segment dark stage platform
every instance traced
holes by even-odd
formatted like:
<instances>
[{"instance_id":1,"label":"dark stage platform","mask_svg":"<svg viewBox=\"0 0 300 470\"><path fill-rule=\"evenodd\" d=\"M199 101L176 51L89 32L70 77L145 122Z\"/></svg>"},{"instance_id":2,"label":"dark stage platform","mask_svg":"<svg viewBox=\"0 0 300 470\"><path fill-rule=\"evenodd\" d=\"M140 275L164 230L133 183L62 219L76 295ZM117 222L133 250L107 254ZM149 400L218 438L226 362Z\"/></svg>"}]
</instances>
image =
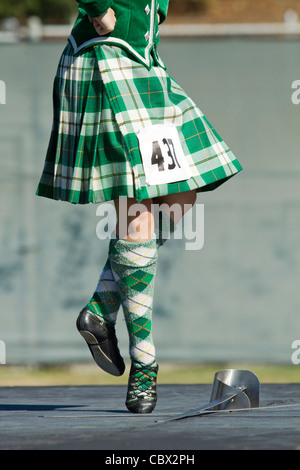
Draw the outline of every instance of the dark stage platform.
<instances>
[{"instance_id":1,"label":"dark stage platform","mask_svg":"<svg viewBox=\"0 0 300 470\"><path fill-rule=\"evenodd\" d=\"M128 412L125 405L126 386L74 386L52 387L0 387L0 450L86 450L90 449L107 451L107 455L123 455L116 452L125 450L127 455L134 455L134 450L169 451L182 451L184 455L193 450L292 450L300 449L300 384L262 384L260 390L260 409L213 413L177 421L161 422L179 413L199 408L209 402L211 385L160 385L158 389L159 399L155 411L150 415L135 415Z\"/></svg>"}]
</instances>

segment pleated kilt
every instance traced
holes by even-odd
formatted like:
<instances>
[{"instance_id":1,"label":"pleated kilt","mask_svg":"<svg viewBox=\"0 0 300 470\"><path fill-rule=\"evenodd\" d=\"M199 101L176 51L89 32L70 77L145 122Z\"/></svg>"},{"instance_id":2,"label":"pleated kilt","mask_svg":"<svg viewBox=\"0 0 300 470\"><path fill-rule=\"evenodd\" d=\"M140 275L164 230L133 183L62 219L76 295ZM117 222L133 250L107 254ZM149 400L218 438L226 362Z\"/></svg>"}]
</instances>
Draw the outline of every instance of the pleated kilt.
<instances>
[{"instance_id":1,"label":"pleated kilt","mask_svg":"<svg viewBox=\"0 0 300 470\"><path fill-rule=\"evenodd\" d=\"M97 45L74 55L72 47L68 43L61 57L54 83L53 97L54 113L52 130L44 167L36 195L77 204L99 203L116 199L123 196L133 197L140 200L193 190L202 191L212 190L242 170L240 163L207 119L192 100L176 82L172 79L164 68L154 65L149 70L119 47L104 45ZM139 133L142 129L170 124L176 128L184 157L189 168L188 178L182 177L180 181L149 183L145 173L145 166L141 156Z\"/></svg>"}]
</instances>

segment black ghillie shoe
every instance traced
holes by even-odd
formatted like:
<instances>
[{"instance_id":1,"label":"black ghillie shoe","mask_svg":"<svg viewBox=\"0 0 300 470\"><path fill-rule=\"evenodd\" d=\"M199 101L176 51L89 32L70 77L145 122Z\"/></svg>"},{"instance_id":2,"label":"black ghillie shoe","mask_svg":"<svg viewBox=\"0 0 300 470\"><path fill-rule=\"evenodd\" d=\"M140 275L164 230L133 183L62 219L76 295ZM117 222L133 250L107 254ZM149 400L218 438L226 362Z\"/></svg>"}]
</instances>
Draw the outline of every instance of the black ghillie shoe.
<instances>
[{"instance_id":1,"label":"black ghillie shoe","mask_svg":"<svg viewBox=\"0 0 300 470\"><path fill-rule=\"evenodd\" d=\"M100 320L87 309L85 308L80 313L77 320L76 325L79 332L85 340L97 365L109 374L116 376L121 376L125 370L125 365L118 348L118 343L115 332L115 329L113 325L107 324Z\"/></svg>"},{"instance_id":2,"label":"black ghillie shoe","mask_svg":"<svg viewBox=\"0 0 300 470\"><path fill-rule=\"evenodd\" d=\"M135 367L132 363L130 372L126 402L126 405L129 411L133 413L151 413L156 406L157 398L156 383L158 370L158 366L153 367L145 365L140 368Z\"/></svg>"}]
</instances>

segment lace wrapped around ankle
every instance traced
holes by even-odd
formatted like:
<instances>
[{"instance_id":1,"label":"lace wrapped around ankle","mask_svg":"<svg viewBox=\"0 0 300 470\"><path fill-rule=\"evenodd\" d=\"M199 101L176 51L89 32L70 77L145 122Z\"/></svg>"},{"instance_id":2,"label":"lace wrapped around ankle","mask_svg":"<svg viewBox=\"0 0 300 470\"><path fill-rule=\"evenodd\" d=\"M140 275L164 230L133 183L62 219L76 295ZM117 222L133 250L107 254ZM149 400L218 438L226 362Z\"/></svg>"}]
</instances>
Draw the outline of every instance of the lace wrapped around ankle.
<instances>
[{"instance_id":1,"label":"lace wrapped around ankle","mask_svg":"<svg viewBox=\"0 0 300 470\"><path fill-rule=\"evenodd\" d=\"M137 367L132 364L129 378L126 405L129 411L133 413L151 413L155 407L157 401L156 380L157 380L158 366L149 366L145 365L140 368Z\"/></svg>"}]
</instances>

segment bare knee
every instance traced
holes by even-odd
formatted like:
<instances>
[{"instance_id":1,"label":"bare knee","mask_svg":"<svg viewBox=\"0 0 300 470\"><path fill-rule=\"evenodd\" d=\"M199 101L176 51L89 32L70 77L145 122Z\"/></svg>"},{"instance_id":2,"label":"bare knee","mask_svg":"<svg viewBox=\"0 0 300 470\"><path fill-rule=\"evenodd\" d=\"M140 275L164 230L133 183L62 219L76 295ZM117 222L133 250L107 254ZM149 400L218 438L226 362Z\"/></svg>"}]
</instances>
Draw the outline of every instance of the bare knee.
<instances>
[{"instance_id":1,"label":"bare knee","mask_svg":"<svg viewBox=\"0 0 300 470\"><path fill-rule=\"evenodd\" d=\"M149 240L153 237L154 231L154 218L151 209L152 200L144 201L140 203L133 199L123 199L115 202L117 213L117 227L116 231L118 237L127 241L138 242Z\"/></svg>"},{"instance_id":2,"label":"bare knee","mask_svg":"<svg viewBox=\"0 0 300 470\"><path fill-rule=\"evenodd\" d=\"M183 204L187 204L186 205L191 207L192 208L196 202L197 196L196 192L194 189L193 191L189 191L177 196L181 196Z\"/></svg>"},{"instance_id":3,"label":"bare knee","mask_svg":"<svg viewBox=\"0 0 300 470\"><path fill-rule=\"evenodd\" d=\"M191 210L195 203L197 198L197 195L195 190L186 192L173 194L153 199L156 205L157 204L161 210L167 213L173 220L176 225L188 211Z\"/></svg>"}]
</instances>

